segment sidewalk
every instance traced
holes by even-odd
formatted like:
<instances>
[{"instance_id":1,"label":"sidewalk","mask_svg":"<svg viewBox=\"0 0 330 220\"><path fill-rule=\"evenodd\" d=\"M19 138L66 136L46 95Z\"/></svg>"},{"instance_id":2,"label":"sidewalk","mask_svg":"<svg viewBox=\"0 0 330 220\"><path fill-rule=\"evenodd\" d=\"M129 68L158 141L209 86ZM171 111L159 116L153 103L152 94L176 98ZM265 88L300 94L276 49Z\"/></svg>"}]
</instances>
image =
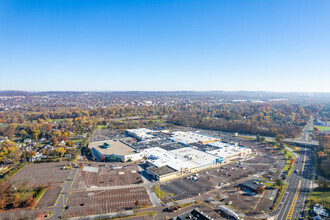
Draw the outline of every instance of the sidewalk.
<instances>
[{"instance_id":1,"label":"sidewalk","mask_svg":"<svg viewBox=\"0 0 330 220\"><path fill-rule=\"evenodd\" d=\"M75 217L69 218L67 219L74 220L81 220L98 219L104 219L123 216L133 215L133 211L130 210L130 211L119 212L115 213L110 213L97 215L93 215L81 217Z\"/></svg>"},{"instance_id":2,"label":"sidewalk","mask_svg":"<svg viewBox=\"0 0 330 220\"><path fill-rule=\"evenodd\" d=\"M141 173L141 175L143 179L143 184L146 188L147 192L154 207L156 206L160 206L161 205L161 201L157 196L153 190L151 189L154 184L154 183L151 182L144 176L145 172L143 168L138 165L138 168Z\"/></svg>"}]
</instances>

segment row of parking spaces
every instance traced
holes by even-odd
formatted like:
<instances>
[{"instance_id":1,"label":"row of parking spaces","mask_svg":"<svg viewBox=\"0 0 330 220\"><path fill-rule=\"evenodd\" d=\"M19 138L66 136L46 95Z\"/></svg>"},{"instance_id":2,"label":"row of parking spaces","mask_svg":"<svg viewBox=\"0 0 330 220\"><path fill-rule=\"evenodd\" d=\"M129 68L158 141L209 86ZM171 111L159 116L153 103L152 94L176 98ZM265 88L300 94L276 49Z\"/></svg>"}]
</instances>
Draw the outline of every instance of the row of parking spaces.
<instances>
[{"instance_id":1,"label":"row of parking spaces","mask_svg":"<svg viewBox=\"0 0 330 220\"><path fill-rule=\"evenodd\" d=\"M196 196L200 194L208 191L212 189L212 183L209 182L205 176L205 178L201 177L199 177L199 179L195 181L196 180L189 180L185 178L179 179L177 180L160 186L160 189L167 193L173 193L174 195L173 197L165 199L165 201L168 199L179 200L187 198Z\"/></svg>"},{"instance_id":2,"label":"row of parking spaces","mask_svg":"<svg viewBox=\"0 0 330 220\"><path fill-rule=\"evenodd\" d=\"M106 129L102 129L100 130L96 130L93 134L89 139L92 142L102 141L116 139L120 139L126 137L126 135L122 134L119 132L115 130Z\"/></svg>"},{"instance_id":3,"label":"row of parking spaces","mask_svg":"<svg viewBox=\"0 0 330 220\"><path fill-rule=\"evenodd\" d=\"M73 184L73 188L83 189L84 188L89 188L93 186L102 187L106 187L120 185L127 185L140 183L142 179L137 167L135 165L133 170L133 168L114 169L112 170L108 168L104 167L99 167L99 171L98 173L90 172L79 170L75 180L75 183Z\"/></svg>"},{"instance_id":4,"label":"row of parking spaces","mask_svg":"<svg viewBox=\"0 0 330 220\"><path fill-rule=\"evenodd\" d=\"M13 177L12 182L16 182L21 180L25 180L33 182L35 184L46 184L50 182L53 182L53 184L59 184L65 182L66 179L70 172L70 170L62 170L60 169L64 166L68 164L64 162L59 162L61 163L42 163L30 164L26 166L19 172Z\"/></svg>"},{"instance_id":5,"label":"row of parking spaces","mask_svg":"<svg viewBox=\"0 0 330 220\"><path fill-rule=\"evenodd\" d=\"M165 201L172 199L175 200L179 200L187 198L196 196L202 193L209 191L213 188L217 186L221 186L232 183L255 173L248 168L238 168L233 164L227 164L229 165L224 165L217 168L214 168L199 172L199 174L193 174L190 176L186 176L171 182L166 183L160 186L160 189L167 193L172 193L175 195L172 197L165 197Z\"/></svg>"},{"instance_id":6,"label":"row of parking spaces","mask_svg":"<svg viewBox=\"0 0 330 220\"><path fill-rule=\"evenodd\" d=\"M96 197L89 198L89 200L106 200L110 199L125 198L137 197L141 197L145 196L145 192L136 192L135 193L125 194L127 193L113 194L102 195L102 194ZM81 199L81 198L74 197L70 200L73 201L77 201ZM94 195L90 195L91 193L87 196L92 196Z\"/></svg>"},{"instance_id":7,"label":"row of parking spaces","mask_svg":"<svg viewBox=\"0 0 330 220\"><path fill-rule=\"evenodd\" d=\"M147 193L145 189L141 187L138 188L119 189L105 190L90 191L78 192L73 192L69 197L69 199L66 204L66 212L69 216L82 215L88 215L106 213L117 212L124 209L130 209L139 207L144 206L148 206L152 204Z\"/></svg>"}]
</instances>

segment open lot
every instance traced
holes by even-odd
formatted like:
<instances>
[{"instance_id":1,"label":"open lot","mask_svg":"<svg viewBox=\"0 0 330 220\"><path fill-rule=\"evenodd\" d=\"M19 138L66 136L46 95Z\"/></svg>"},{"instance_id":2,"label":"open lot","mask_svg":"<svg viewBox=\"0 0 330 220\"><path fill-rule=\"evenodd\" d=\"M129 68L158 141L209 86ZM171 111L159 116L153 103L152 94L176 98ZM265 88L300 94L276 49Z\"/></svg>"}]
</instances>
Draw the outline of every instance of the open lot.
<instances>
[{"instance_id":1,"label":"open lot","mask_svg":"<svg viewBox=\"0 0 330 220\"><path fill-rule=\"evenodd\" d=\"M118 212L151 205L151 202L145 188L141 187L136 187L132 188L112 189L104 190L82 191L72 192L69 196L69 198L66 204L67 208L64 213L66 217L73 216L81 216L103 214L107 213Z\"/></svg>"},{"instance_id":2,"label":"open lot","mask_svg":"<svg viewBox=\"0 0 330 220\"><path fill-rule=\"evenodd\" d=\"M108 187L122 185L128 185L141 183L142 179L137 166L133 164L124 166L120 163L86 163L84 169L79 169L72 187L75 189L83 189L95 187ZM113 165L113 168L109 167ZM85 171L90 170L92 171ZM96 171L98 172L91 172ZM91 166L88 165L91 164Z\"/></svg>"}]
</instances>

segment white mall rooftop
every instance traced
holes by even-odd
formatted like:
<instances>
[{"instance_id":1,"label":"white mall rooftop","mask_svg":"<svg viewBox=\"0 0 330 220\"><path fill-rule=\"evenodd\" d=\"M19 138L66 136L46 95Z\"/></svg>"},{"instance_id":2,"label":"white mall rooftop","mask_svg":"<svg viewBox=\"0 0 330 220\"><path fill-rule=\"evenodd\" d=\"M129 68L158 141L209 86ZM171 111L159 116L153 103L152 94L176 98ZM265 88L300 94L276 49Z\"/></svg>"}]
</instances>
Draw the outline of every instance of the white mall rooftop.
<instances>
[{"instance_id":1,"label":"white mall rooftop","mask_svg":"<svg viewBox=\"0 0 330 220\"><path fill-rule=\"evenodd\" d=\"M208 136L206 135L200 134L193 132L187 132L179 131L175 131L174 133L173 131L171 138L168 138L173 141L178 142L185 144L195 143L200 142L205 142L215 140L217 140L217 138Z\"/></svg>"},{"instance_id":2,"label":"white mall rooftop","mask_svg":"<svg viewBox=\"0 0 330 220\"><path fill-rule=\"evenodd\" d=\"M156 148L151 148L143 150L142 153L144 153L146 157L148 162L157 167L168 166L178 171L185 169L188 169L210 165L216 163L216 161L219 157L188 147L181 148L176 150L168 151L158 147L154 147Z\"/></svg>"},{"instance_id":3,"label":"white mall rooftop","mask_svg":"<svg viewBox=\"0 0 330 220\"><path fill-rule=\"evenodd\" d=\"M234 145L230 144L219 141L214 141L216 142L209 143L206 145L210 146L218 148L218 149L212 151L208 151L208 153L209 153L216 156L226 158L232 156L232 155L241 153L252 150L250 148L242 147L244 146Z\"/></svg>"},{"instance_id":4,"label":"white mall rooftop","mask_svg":"<svg viewBox=\"0 0 330 220\"><path fill-rule=\"evenodd\" d=\"M127 132L128 134L133 136L141 140L145 140L153 137L154 136L150 133L156 132L150 129L144 128L140 128L138 129L128 129Z\"/></svg>"}]
</instances>

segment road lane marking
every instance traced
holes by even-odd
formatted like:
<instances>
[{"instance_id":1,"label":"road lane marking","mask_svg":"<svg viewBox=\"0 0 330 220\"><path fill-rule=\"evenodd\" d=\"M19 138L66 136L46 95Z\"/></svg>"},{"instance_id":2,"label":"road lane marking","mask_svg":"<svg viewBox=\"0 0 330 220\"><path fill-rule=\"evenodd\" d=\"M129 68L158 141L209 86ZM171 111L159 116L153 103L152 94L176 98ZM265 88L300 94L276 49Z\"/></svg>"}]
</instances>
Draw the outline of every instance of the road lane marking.
<instances>
[{"instance_id":1,"label":"road lane marking","mask_svg":"<svg viewBox=\"0 0 330 220\"><path fill-rule=\"evenodd\" d=\"M301 182L301 179L298 184L296 192L290 207L288 214L286 218L286 220L291 220L292 218L295 207L299 194Z\"/></svg>"}]
</instances>

